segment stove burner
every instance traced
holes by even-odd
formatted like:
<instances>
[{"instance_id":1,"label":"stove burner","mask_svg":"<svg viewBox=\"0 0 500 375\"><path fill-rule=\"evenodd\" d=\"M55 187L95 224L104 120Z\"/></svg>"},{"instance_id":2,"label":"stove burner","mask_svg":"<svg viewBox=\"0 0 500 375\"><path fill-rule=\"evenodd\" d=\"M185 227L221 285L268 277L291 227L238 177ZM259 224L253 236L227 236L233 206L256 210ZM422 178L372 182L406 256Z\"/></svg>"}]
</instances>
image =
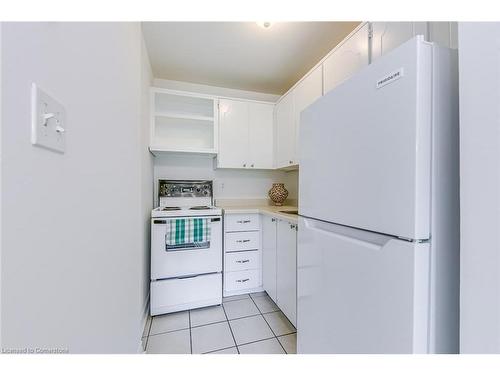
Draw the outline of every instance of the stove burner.
<instances>
[{"instance_id":1,"label":"stove burner","mask_svg":"<svg viewBox=\"0 0 500 375\"><path fill-rule=\"evenodd\" d=\"M168 207L164 207L163 206L162 211L172 211L181 210L181 208L179 207L170 207L166 206Z\"/></svg>"},{"instance_id":2,"label":"stove burner","mask_svg":"<svg viewBox=\"0 0 500 375\"><path fill-rule=\"evenodd\" d=\"M210 207L208 206L195 206L188 208L191 210L199 210L210 209Z\"/></svg>"}]
</instances>

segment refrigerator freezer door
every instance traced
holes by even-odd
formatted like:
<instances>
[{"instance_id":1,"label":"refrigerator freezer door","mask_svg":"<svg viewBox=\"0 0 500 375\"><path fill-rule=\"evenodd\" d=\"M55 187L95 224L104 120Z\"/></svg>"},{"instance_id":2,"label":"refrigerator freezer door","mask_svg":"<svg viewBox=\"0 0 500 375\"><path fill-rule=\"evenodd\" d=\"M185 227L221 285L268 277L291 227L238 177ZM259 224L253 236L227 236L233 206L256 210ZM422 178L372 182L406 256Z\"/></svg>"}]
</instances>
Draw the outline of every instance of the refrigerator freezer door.
<instances>
[{"instance_id":1,"label":"refrigerator freezer door","mask_svg":"<svg viewBox=\"0 0 500 375\"><path fill-rule=\"evenodd\" d=\"M386 236L300 217L298 237L298 310L297 315L298 353L428 353L429 267L429 243L415 243L396 239Z\"/></svg>"},{"instance_id":2,"label":"refrigerator freezer door","mask_svg":"<svg viewBox=\"0 0 500 375\"><path fill-rule=\"evenodd\" d=\"M326 221L412 239L429 239L431 136L431 45L416 37L378 59L308 107L301 113L300 135L299 211L301 215Z\"/></svg>"}]
</instances>

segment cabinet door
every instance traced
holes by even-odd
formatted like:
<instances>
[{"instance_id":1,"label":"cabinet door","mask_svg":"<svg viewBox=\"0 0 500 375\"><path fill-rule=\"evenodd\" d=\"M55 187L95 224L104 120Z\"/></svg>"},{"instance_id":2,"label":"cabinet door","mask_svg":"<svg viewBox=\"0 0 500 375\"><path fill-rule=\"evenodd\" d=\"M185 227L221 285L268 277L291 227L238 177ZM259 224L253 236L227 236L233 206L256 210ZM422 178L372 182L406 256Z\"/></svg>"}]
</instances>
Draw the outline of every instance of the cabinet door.
<instances>
[{"instance_id":1,"label":"cabinet door","mask_svg":"<svg viewBox=\"0 0 500 375\"><path fill-rule=\"evenodd\" d=\"M293 91L284 96L276 106L276 166L277 168L288 166L293 164L293 156L295 144L295 131L293 107Z\"/></svg>"},{"instance_id":2,"label":"cabinet door","mask_svg":"<svg viewBox=\"0 0 500 375\"><path fill-rule=\"evenodd\" d=\"M229 100L221 99L219 103L219 140L218 167L223 168L245 168L248 163L248 120L249 118L248 103L243 101Z\"/></svg>"},{"instance_id":3,"label":"cabinet door","mask_svg":"<svg viewBox=\"0 0 500 375\"><path fill-rule=\"evenodd\" d=\"M266 216L262 216L262 258L263 280L263 287L272 300L276 302L277 272L276 274L277 261L276 263L277 255L277 219Z\"/></svg>"},{"instance_id":4,"label":"cabinet door","mask_svg":"<svg viewBox=\"0 0 500 375\"><path fill-rule=\"evenodd\" d=\"M249 158L247 166L251 168L268 169L273 169L273 118L274 104L256 103L249 102Z\"/></svg>"},{"instance_id":5,"label":"cabinet door","mask_svg":"<svg viewBox=\"0 0 500 375\"><path fill-rule=\"evenodd\" d=\"M299 140L298 140L300 121L300 113L317 99L322 96L323 88L323 81L322 66L319 66L300 82L293 90L295 127L294 133L295 141L292 160L294 164L298 164L299 150Z\"/></svg>"},{"instance_id":6,"label":"cabinet door","mask_svg":"<svg viewBox=\"0 0 500 375\"><path fill-rule=\"evenodd\" d=\"M277 305L292 323L296 327L297 277L296 279L297 265L297 238L296 225L290 223L286 221L278 220L277 239Z\"/></svg>"},{"instance_id":7,"label":"cabinet door","mask_svg":"<svg viewBox=\"0 0 500 375\"><path fill-rule=\"evenodd\" d=\"M429 41L437 44L443 47L453 48L457 48L456 38L457 40L456 22L429 22Z\"/></svg>"},{"instance_id":8,"label":"cabinet door","mask_svg":"<svg viewBox=\"0 0 500 375\"><path fill-rule=\"evenodd\" d=\"M357 71L369 63L369 24L367 23L348 39L344 41L342 45L335 50L323 63L324 77L323 76L324 84L323 90L324 94L331 90L343 81L351 76Z\"/></svg>"},{"instance_id":9,"label":"cabinet door","mask_svg":"<svg viewBox=\"0 0 500 375\"><path fill-rule=\"evenodd\" d=\"M372 22L372 52L371 59L372 61L385 54L391 50L417 35L423 35L427 39L427 22Z\"/></svg>"}]
</instances>

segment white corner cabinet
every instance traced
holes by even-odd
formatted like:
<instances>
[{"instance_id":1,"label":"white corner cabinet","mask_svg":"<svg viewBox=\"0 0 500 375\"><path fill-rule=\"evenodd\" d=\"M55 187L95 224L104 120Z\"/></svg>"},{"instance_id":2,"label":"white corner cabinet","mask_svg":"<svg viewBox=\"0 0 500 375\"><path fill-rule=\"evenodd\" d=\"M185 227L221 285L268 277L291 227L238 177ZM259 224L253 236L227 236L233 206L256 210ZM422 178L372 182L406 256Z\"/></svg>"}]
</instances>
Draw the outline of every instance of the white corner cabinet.
<instances>
[{"instance_id":1,"label":"white corner cabinet","mask_svg":"<svg viewBox=\"0 0 500 375\"><path fill-rule=\"evenodd\" d=\"M288 168L297 166L299 153L298 144L298 127L300 123L300 113L323 94L323 71L320 65L305 77L276 105L275 113L276 123L276 154L275 163L277 168Z\"/></svg>"},{"instance_id":2,"label":"white corner cabinet","mask_svg":"<svg viewBox=\"0 0 500 375\"><path fill-rule=\"evenodd\" d=\"M263 288L287 317L292 324L296 326L297 304L297 225L288 221L263 215L262 220L262 268Z\"/></svg>"},{"instance_id":3,"label":"white corner cabinet","mask_svg":"<svg viewBox=\"0 0 500 375\"><path fill-rule=\"evenodd\" d=\"M268 103L230 99L219 99L219 151L217 157L217 168L272 169L273 169L273 119L274 103Z\"/></svg>"},{"instance_id":4,"label":"white corner cabinet","mask_svg":"<svg viewBox=\"0 0 500 375\"><path fill-rule=\"evenodd\" d=\"M211 96L201 95L158 88L151 88L151 112L150 151L155 155L163 153L190 153L203 154L216 156L218 147L218 123L217 98Z\"/></svg>"}]
</instances>

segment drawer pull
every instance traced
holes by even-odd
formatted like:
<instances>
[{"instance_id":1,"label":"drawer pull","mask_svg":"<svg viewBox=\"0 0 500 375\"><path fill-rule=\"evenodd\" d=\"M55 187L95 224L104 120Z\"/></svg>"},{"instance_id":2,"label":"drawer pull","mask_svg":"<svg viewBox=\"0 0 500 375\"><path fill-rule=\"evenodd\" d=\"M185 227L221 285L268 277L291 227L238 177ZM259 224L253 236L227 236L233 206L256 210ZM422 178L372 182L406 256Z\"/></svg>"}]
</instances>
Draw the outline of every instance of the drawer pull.
<instances>
[{"instance_id":1,"label":"drawer pull","mask_svg":"<svg viewBox=\"0 0 500 375\"><path fill-rule=\"evenodd\" d=\"M250 223L252 221L250 220L240 220L238 221L237 222L237 223L242 224Z\"/></svg>"},{"instance_id":2,"label":"drawer pull","mask_svg":"<svg viewBox=\"0 0 500 375\"><path fill-rule=\"evenodd\" d=\"M244 240L239 240L235 241L238 243L246 243L251 241L248 239Z\"/></svg>"},{"instance_id":3,"label":"drawer pull","mask_svg":"<svg viewBox=\"0 0 500 375\"><path fill-rule=\"evenodd\" d=\"M251 260L247 259L245 260L237 260L236 263L247 263Z\"/></svg>"},{"instance_id":4,"label":"drawer pull","mask_svg":"<svg viewBox=\"0 0 500 375\"><path fill-rule=\"evenodd\" d=\"M241 283L242 283L246 282L250 280L251 279L248 278L244 279L236 280L236 282Z\"/></svg>"}]
</instances>

